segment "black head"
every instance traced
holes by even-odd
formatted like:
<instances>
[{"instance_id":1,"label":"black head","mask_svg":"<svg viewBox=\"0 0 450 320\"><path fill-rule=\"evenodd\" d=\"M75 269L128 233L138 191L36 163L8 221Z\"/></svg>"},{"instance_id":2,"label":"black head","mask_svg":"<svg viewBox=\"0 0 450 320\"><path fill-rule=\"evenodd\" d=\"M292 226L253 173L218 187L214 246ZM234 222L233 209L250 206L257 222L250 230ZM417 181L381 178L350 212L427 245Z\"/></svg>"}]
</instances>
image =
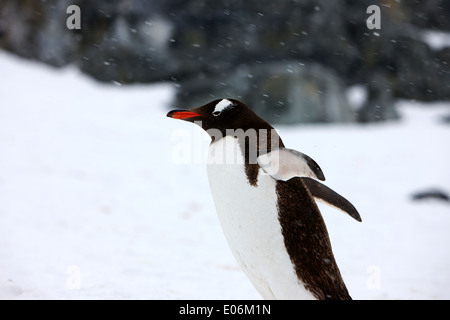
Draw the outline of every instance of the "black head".
<instances>
[{"instance_id":1,"label":"black head","mask_svg":"<svg viewBox=\"0 0 450 320\"><path fill-rule=\"evenodd\" d=\"M241 129L246 130L251 128L256 130L261 129L273 129L268 123L259 117L247 106L241 101L234 99L218 99L202 106L185 110L173 110L168 113L167 116L175 119L179 119L192 122L200 126L209 133L213 132L213 129L219 130L225 137L227 129Z\"/></svg>"}]
</instances>

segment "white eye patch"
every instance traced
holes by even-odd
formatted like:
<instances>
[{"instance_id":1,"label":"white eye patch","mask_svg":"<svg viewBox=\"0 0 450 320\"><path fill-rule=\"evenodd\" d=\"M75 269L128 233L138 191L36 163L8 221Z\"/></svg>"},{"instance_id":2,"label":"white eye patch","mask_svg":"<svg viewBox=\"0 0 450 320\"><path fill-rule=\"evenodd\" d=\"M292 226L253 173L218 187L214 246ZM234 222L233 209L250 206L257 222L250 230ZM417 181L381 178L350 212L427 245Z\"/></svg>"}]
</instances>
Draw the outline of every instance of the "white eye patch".
<instances>
[{"instance_id":1,"label":"white eye patch","mask_svg":"<svg viewBox=\"0 0 450 320\"><path fill-rule=\"evenodd\" d=\"M226 99L222 99L215 107L214 111L211 113L215 116L216 116L220 115L223 111L233 107L234 106L233 102L230 101Z\"/></svg>"}]
</instances>

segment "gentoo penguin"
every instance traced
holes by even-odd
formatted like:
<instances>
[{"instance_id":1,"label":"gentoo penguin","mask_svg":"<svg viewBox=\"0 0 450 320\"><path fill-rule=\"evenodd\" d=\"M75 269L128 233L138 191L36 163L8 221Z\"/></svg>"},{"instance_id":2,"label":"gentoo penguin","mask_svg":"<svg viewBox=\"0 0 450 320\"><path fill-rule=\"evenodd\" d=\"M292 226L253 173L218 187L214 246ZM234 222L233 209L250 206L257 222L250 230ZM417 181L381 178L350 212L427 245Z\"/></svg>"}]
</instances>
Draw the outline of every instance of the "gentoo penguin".
<instances>
[{"instance_id":1,"label":"gentoo penguin","mask_svg":"<svg viewBox=\"0 0 450 320\"><path fill-rule=\"evenodd\" d=\"M202 127L211 137L207 165L208 177L219 220L227 241L236 260L263 298L268 299L351 299L335 260L326 226L316 203L315 199L321 200L347 213L357 221L361 221L360 215L350 202L318 181L325 178L318 164L308 156L297 151L286 148L278 134L271 125L259 117L242 102L234 99L219 99L197 108L170 111L166 116L195 123Z\"/></svg>"}]
</instances>

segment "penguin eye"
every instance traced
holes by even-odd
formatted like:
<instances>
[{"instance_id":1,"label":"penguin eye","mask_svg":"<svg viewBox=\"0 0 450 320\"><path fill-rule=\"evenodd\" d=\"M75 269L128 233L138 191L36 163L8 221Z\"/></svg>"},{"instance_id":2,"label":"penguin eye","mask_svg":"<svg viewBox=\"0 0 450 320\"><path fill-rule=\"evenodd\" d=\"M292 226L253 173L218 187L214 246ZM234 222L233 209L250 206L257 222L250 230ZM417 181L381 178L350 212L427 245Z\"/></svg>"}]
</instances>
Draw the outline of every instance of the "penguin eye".
<instances>
[{"instance_id":1,"label":"penguin eye","mask_svg":"<svg viewBox=\"0 0 450 320\"><path fill-rule=\"evenodd\" d=\"M215 116L219 116L221 113L221 111L213 111L212 115L213 114Z\"/></svg>"}]
</instances>

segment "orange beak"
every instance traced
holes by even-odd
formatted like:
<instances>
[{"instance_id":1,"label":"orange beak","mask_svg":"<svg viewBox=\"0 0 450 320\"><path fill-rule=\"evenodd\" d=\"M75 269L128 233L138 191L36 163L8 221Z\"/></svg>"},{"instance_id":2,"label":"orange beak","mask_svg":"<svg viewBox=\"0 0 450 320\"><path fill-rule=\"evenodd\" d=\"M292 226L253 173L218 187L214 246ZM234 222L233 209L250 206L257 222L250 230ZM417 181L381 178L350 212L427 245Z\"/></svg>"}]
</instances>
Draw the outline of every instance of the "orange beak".
<instances>
[{"instance_id":1,"label":"orange beak","mask_svg":"<svg viewBox=\"0 0 450 320\"><path fill-rule=\"evenodd\" d=\"M167 117L184 120L192 118L201 116L202 115L198 113L185 110L171 110L167 115Z\"/></svg>"}]
</instances>

